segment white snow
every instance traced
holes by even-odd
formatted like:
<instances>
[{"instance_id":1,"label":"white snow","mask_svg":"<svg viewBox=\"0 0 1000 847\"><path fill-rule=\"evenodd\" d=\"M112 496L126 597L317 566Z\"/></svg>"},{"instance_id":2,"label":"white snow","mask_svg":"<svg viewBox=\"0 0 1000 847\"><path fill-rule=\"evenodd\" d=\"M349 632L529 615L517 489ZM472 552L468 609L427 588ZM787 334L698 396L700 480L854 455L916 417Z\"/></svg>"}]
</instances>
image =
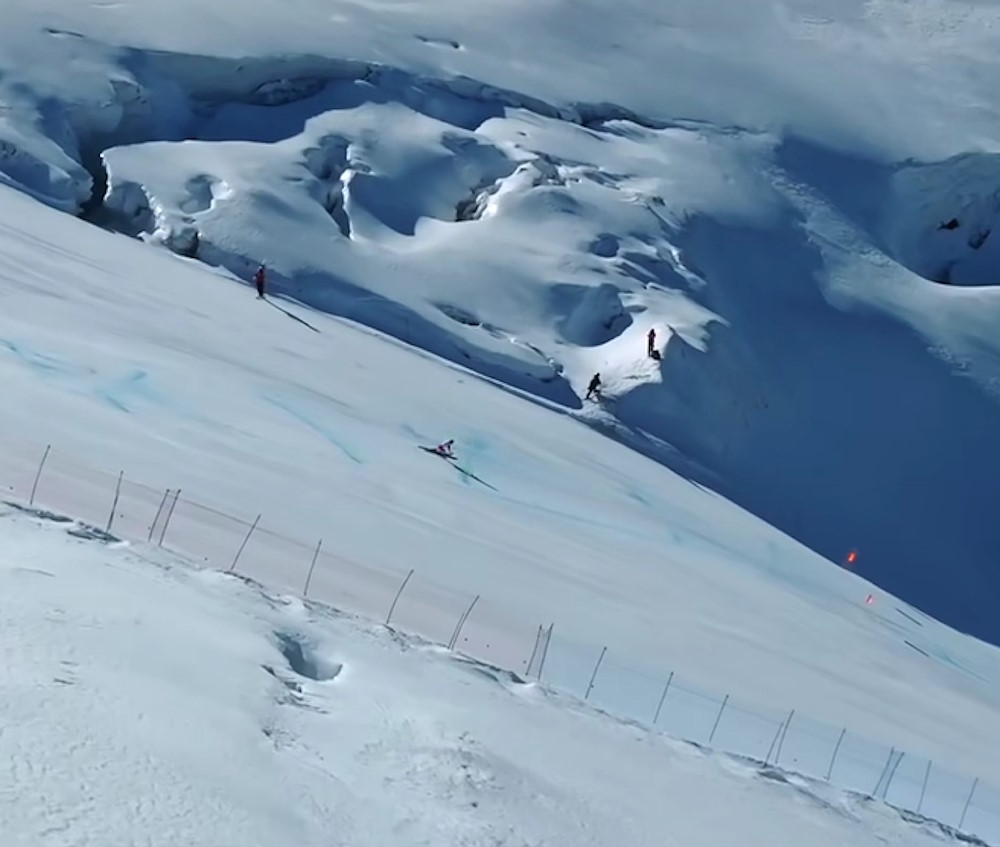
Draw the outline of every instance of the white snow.
<instances>
[{"instance_id":1,"label":"white snow","mask_svg":"<svg viewBox=\"0 0 1000 847\"><path fill-rule=\"evenodd\" d=\"M38 502L103 527L118 472L126 473L120 515L125 538L144 540L166 489L183 489L167 542L222 569L258 514L262 518L239 569L273 590L301 592L315 544L324 541L310 596L380 619L406 573L415 571L393 621L404 630L443 643L474 596L481 597L460 648L508 670L524 672L540 624L555 624L544 681L582 695L602 647L608 650L591 699L614 714L647 722L670 671L681 689L711 694L701 707L673 708L660 727L700 741L723 693L742 709L778 716L754 730L726 722L720 745L755 757L790 708L824 740L813 750L791 738L789 762L818 777L841 726L858 742L836 784L863 789L891 746L908 754L898 779L910 792L928 758L957 781L928 799L928 810L954 824L972 778L984 786L968 825L983 837L1000 839L997 755L1000 659L997 623L1000 363L998 54L1000 9L974 0L714 0L510 3L281 0L80 3L34 0L4 10L0 42L0 483L25 500L45 445L51 444ZM368 644L408 696L423 697L422 674L438 673L478 689L468 702L442 681L428 708L451 728L423 772L420 731L393 747L403 715L367 727L408 776L405 821L374 799L378 767L323 790L273 768L274 750L197 747L176 765L222 793L178 787L160 807L142 791L122 816L182 817L195 796L235 808L231 831L189 818L206 844L319 838L317 826L367 786L344 843L632 843L730 839L752 825L768 844L772 793L845 843L930 837L881 807L810 784L797 793L753 777L749 766L708 758L578 709L552 693L487 691L456 659L426 654L403 671L383 635L324 617L311 639ZM256 702L279 683L237 668L289 629L265 617L257 590L171 568L183 597L141 614L147 647L167 656L201 604L227 609L223 642L163 678L213 703L178 706L203 736L235 714L231 748L260 733ZM466 789L431 781L471 749L453 740L466 730L495 758L524 714L454 729L475 698L551 717L507 771L522 802L488 819L506 835L485 834L452 808ZM101 814L130 765L156 778L139 738L87 813ZM351 679L351 662L325 653L317 659L335 680L304 684L323 704ZM326 744L352 731L298 727L311 757L343 763ZM745 803L761 820L723 833L710 807ZM68 595L106 591L130 599L95 558L102 580L73 579ZM455 437L463 474L416 447ZM63 830L20 830L29 843L77 843L72 819ZM73 765L40 798L87 792ZM269 267L268 301L255 300L248 281L261 260ZM701 822L693 773L716 785ZM602 797L587 773L623 768ZM565 783L539 771L549 759L565 765ZM644 356L648 329L657 330L659 361ZM581 399L599 370L604 399ZM101 642L93 659L115 663L116 650ZM82 705L76 734L100 719ZM84 617L114 613L96 598ZM852 573L833 563L858 550ZM586 735L581 750L558 739ZM195 837L175 829L165 844Z\"/></svg>"},{"instance_id":2,"label":"white snow","mask_svg":"<svg viewBox=\"0 0 1000 847\"><path fill-rule=\"evenodd\" d=\"M584 845L685 843L690 845L799 843L814 845L938 845L952 837L931 821L910 820L880 802L699 749L623 724L509 674L210 571L195 571L170 555L73 538L66 527L4 508L0 565L0 626L4 673L0 702L3 724L0 823L8 847L67 844L303 845L504 844Z\"/></svg>"},{"instance_id":3,"label":"white snow","mask_svg":"<svg viewBox=\"0 0 1000 847\"><path fill-rule=\"evenodd\" d=\"M933 760L944 770L996 784L996 759L979 730L995 725L1000 675L997 650L929 620L900 617L895 599L880 592L874 610L863 605L872 586L823 560L722 499L553 410L369 332L290 303L261 303L231 279L8 194L0 212L0 247L6 259L0 341L6 390L27 400L4 409L11 436L2 452L3 478L22 499L29 495L44 442L56 444L38 484L38 501L104 526L119 467L129 477L119 506L130 538L145 539L166 486L186 492L170 526L168 543L226 569L253 516L262 513L262 531L247 547L239 570L271 585L301 592L315 539L329 552L318 565L309 595L380 617L409 567L417 572L393 623L444 643L474 593L483 597L461 647L504 667L524 671L539 621L557 623L544 678L581 694L600 644L610 649L594 701L645 719L669 667L689 689L730 694L765 711L796 707L804 717ZM446 434L456 438L463 463L497 490L476 484L415 447ZM861 783L870 782L879 754L870 752ZM193 503L244 515L243 525ZM808 765L822 776L828 745ZM319 332L287 318L281 308L310 322Z\"/></svg>"},{"instance_id":4,"label":"white snow","mask_svg":"<svg viewBox=\"0 0 1000 847\"><path fill-rule=\"evenodd\" d=\"M271 266L273 288L572 410L594 371L604 371L611 405L589 422L716 490L834 561L859 547L867 576L950 624L994 642L1000 640L989 591L971 591L944 560L990 585L1000 535L986 505L1000 497L995 430L1000 389L996 271L1000 142L996 122L998 11L974 0L785 0L760 7L720 0L672 3L479 3L474 17L454 3L316 3L172 4L168 10L137 0L95 7L51 0L7 10L0 47L0 179L63 210L85 208L91 219L247 277L262 259ZM671 341L660 367L639 366L650 325Z\"/></svg>"}]
</instances>

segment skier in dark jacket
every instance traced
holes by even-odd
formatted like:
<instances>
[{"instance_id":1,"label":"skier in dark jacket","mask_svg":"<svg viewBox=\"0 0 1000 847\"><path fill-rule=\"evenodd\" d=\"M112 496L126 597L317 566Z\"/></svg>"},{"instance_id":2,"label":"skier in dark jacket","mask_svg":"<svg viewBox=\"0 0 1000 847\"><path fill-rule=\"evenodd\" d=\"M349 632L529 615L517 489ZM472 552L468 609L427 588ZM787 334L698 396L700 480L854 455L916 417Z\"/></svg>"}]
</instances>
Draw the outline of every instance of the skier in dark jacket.
<instances>
[{"instance_id":1,"label":"skier in dark jacket","mask_svg":"<svg viewBox=\"0 0 1000 847\"><path fill-rule=\"evenodd\" d=\"M651 328L648 333L647 338L647 355L651 358L655 358L655 345L656 333L655 328Z\"/></svg>"},{"instance_id":2,"label":"skier in dark jacket","mask_svg":"<svg viewBox=\"0 0 1000 847\"><path fill-rule=\"evenodd\" d=\"M599 373L595 373L590 382L586 394L585 399L589 400L592 395L600 396L600 389L601 381Z\"/></svg>"},{"instance_id":3,"label":"skier in dark jacket","mask_svg":"<svg viewBox=\"0 0 1000 847\"><path fill-rule=\"evenodd\" d=\"M259 298L263 298L265 294L265 279L266 271L264 263L261 263L254 274L254 280L257 290Z\"/></svg>"}]
</instances>

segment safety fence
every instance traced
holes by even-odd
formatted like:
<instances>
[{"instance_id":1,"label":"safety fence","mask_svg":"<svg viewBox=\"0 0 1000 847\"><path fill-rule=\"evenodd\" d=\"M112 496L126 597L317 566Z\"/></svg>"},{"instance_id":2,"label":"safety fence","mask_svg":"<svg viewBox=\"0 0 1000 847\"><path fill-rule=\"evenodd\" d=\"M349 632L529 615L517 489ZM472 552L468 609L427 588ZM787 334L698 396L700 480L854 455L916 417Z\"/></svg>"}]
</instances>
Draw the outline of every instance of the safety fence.
<instances>
[{"instance_id":1,"label":"safety fence","mask_svg":"<svg viewBox=\"0 0 1000 847\"><path fill-rule=\"evenodd\" d=\"M680 738L761 762L883 800L896 807L955 828L990 843L1000 844L1000 791L980 779L957 775L930 760L868 740L844 728L820 723L794 710L778 712L729 696L702 691L669 670L660 674L622 662L607 649L563 637L553 624L528 623L515 612L495 606L487 598L458 591L414 571L358 562L341 556L323 539L304 541L283 533L260 515L237 516L173 487L155 488L130 478L122 471L105 471L51 447L5 443L0 451L0 484L13 500L63 512L94 527L94 533L166 547L213 568L241 574L265 585L378 620L480 660L577 696L600 709Z\"/></svg>"}]
</instances>

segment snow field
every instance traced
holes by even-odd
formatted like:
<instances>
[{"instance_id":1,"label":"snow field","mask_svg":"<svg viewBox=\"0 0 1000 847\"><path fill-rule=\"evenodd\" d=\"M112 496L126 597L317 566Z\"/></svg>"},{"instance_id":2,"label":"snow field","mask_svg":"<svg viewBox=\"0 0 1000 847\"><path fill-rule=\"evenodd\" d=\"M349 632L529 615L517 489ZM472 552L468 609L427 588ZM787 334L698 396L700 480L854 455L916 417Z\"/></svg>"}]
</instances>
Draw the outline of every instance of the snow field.
<instances>
[{"instance_id":1,"label":"snow field","mask_svg":"<svg viewBox=\"0 0 1000 847\"><path fill-rule=\"evenodd\" d=\"M893 740L990 781L981 746L952 720L959 713L980 727L994 719L996 652L933 623L924 628L981 677L968 686L954 666L924 658L858 608L872 586L829 565L718 497L545 408L362 330L285 303L323 331L316 334L256 300L232 280L52 213L16 195L6 196L2 223L5 305L0 321L4 375L11 396L31 397L6 409L8 427L42 439L9 452L31 462L21 471L27 483L44 442L107 469L108 491L85 508L108 509L117 471L152 484L145 510L153 514L166 487L183 489L187 499L220 507L299 541L279 579L299 589L319 538L326 552L394 575L383 580L382 594L391 595L408 570L455 589L452 612L433 634L447 641L459 616L477 593L485 605L468 620L471 628L487 606L519 610L525 645L511 665L527 660L539 623L557 622L559 637L601 643L659 680L666 666L710 691L726 680L735 695L780 709L792 705L831 724L846 723L868 737ZM464 463L499 490L489 491L415 448L448 435L457 437ZM884 674L893 664L935 693L919 697ZM900 738L898 713L916 706L923 712L912 734ZM238 542L218 554L228 567Z\"/></svg>"},{"instance_id":2,"label":"snow field","mask_svg":"<svg viewBox=\"0 0 1000 847\"><path fill-rule=\"evenodd\" d=\"M951 772L948 767L901 749L891 748L795 711L787 715L752 702L693 686L684 676L669 671L663 680L621 661L619 656L539 626L534 630L519 613L500 609L478 594L472 598L421 574L354 561L283 535L258 520L239 518L186 497L175 489L158 490L95 468L51 448L30 450L27 444L6 443L0 469L5 490L24 501L34 492L38 503L57 510L69 509L86 523L78 533L84 537L126 538L179 551L209 567L238 574L275 589L388 623L397 631L418 635L493 667L511 670L521 679L543 678L548 686L579 696L596 708L713 749L735 753L881 800L993 842L1000 836L1000 793L990 783ZM921 613L898 607L894 611L917 623Z\"/></svg>"},{"instance_id":3,"label":"snow field","mask_svg":"<svg viewBox=\"0 0 1000 847\"><path fill-rule=\"evenodd\" d=\"M197 570L166 550L102 540L75 521L0 506L4 547L0 560L0 628L5 674L0 703L5 722L0 749L10 765L0 775L0 796L17 797L18 803L0 803L0 826L10 847L116 843L280 845L360 844L396 847L411 843L601 845L624 839L635 845L661 844L665 832L695 846L733 842L758 847L786 838L821 847L842 844L920 846L958 841L954 831L857 794L845 793L775 768L714 754L617 721L545 688L405 636L210 570Z\"/></svg>"},{"instance_id":4,"label":"snow field","mask_svg":"<svg viewBox=\"0 0 1000 847\"><path fill-rule=\"evenodd\" d=\"M410 10L363 3L336 13L302 0L294 23L271 1L208 17L194 34L139 0L84 11L65 0L11 10L0 43L0 95L8 105L0 124L0 179L65 211L86 207L88 219L146 237L245 278L262 257L272 265L274 290L366 325L562 407L576 410L590 374L607 369L613 380L604 409L579 417L725 496L834 561L858 547L872 581L963 631L998 642L994 609L940 563L959 560L968 578L990 579L1000 534L985 505L998 497L996 428L1000 361L993 330L1000 308L994 281L997 213L996 10L977 2L782 0L762 13L719 0L674 4L667 13L645 0L616 4L488 4L462 24L452 0L438 0ZM645 368L643 335L650 325L673 338L658 369Z\"/></svg>"},{"instance_id":5,"label":"snow field","mask_svg":"<svg viewBox=\"0 0 1000 847\"><path fill-rule=\"evenodd\" d=\"M8 515L0 615L7 655L0 751L14 764L1 786L0 831L30 847L161 839L164 843L565 845L608 844L938 844L955 833L834 786L848 787L997 839L1000 654L997 616L1000 348L997 8L974 0L778 0L764 9L730 0L481 2L471 16L453 0L212 4L21 2L5 10L0 42L0 481L30 499L43 446L51 444L35 502L83 518L89 527ZM769 765L715 756L588 711L593 706ZM394 625L392 633L292 599L301 593ZM415 448L455 437L464 473ZM269 263L271 300L257 302L246 282L261 258ZM151 546L96 547L111 516L111 531ZM601 403L580 402L595 370L606 380ZM158 539L213 569L190 572ZM648 328L657 328L661 361L644 357ZM272 590L218 575L230 568ZM449 642L486 665L448 654ZM856 549L855 574L837 565Z\"/></svg>"},{"instance_id":6,"label":"snow field","mask_svg":"<svg viewBox=\"0 0 1000 847\"><path fill-rule=\"evenodd\" d=\"M693 690L717 691L782 712L785 708L934 759L942 767L995 783L996 763L968 727L988 727L995 718L998 666L995 650L932 622L891 626L861 607L872 586L824 561L713 494L531 400L373 334L285 302L321 331L312 332L256 299L229 277L93 229L8 193L2 223L5 305L0 321L4 375L10 396L31 398L7 407L7 425L105 468L104 493L68 510L103 527L118 472L150 483L136 527L143 539L167 488L186 493L175 520L204 527L206 551L192 542L191 551L227 568L257 514L268 544L297 539L275 559L249 543L241 566L266 582L302 590L316 542L324 539L323 562L329 554L386 575L344 581L380 620L410 567L417 571L393 618L446 643L472 598L482 596L461 635L506 652L502 664L520 669L531 654L540 623L558 623L556 643L570 643L567 687L581 692L601 646L656 682L642 687L644 720L668 670ZM464 463L498 490L487 489L415 448L447 435L457 436ZM27 460L20 477L28 485L42 442L8 451ZM188 500L240 513L241 524L186 505ZM420 603L447 613L421 621ZM825 756L810 768L825 776Z\"/></svg>"},{"instance_id":7,"label":"snow field","mask_svg":"<svg viewBox=\"0 0 1000 847\"><path fill-rule=\"evenodd\" d=\"M989 276L997 211L996 163L989 154L971 154L928 165L871 162L798 139L688 125L654 129L621 119L583 127L548 115L436 93L356 81L336 82L292 104L223 106L200 125L196 141L115 147L103 153L109 172L107 211L138 204L148 236L246 278L257 257L270 261L273 290L362 323L564 407L577 409L591 374L602 372L606 402L598 413L585 403L579 416L755 512L831 559L862 546L867 567L882 586L975 635L989 638L995 617L937 564L958 549L970 572L986 572L1000 538L981 506L996 497L996 477L984 470L1000 459L991 431L996 417L1000 368L990 329L1000 306ZM645 332L658 327L662 361L645 360ZM937 485L912 484L904 501L894 495L900 479L918 475L939 480ZM981 287L959 292L926 279ZM384 136L391 125L404 140Z\"/></svg>"}]
</instances>

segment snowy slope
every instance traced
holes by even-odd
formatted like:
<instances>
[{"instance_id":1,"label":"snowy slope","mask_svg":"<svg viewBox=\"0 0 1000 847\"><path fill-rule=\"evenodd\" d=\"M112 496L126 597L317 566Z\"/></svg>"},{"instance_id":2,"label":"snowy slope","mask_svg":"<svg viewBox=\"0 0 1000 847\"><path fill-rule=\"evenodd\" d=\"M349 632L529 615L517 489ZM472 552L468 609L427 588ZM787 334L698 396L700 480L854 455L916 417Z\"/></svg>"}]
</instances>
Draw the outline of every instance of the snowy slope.
<instances>
[{"instance_id":1,"label":"snowy slope","mask_svg":"<svg viewBox=\"0 0 1000 847\"><path fill-rule=\"evenodd\" d=\"M576 409L592 372L603 372L613 404L585 419L721 493L835 561L857 547L866 576L964 631L1000 640L990 600L1000 535L987 506L997 499L998 296L996 227L1000 213L996 108L998 11L991 4L937 0L790 0L759 6L733 2L479 3L473 16L454 3L282 3L160 5L137 0L93 7L50 0L8 9L0 44L0 179L56 206L248 277L259 260L269 262L274 287L324 311L345 316L566 408ZM665 354L660 367L642 359L647 329L656 328Z\"/></svg>"},{"instance_id":2,"label":"snowy slope","mask_svg":"<svg viewBox=\"0 0 1000 847\"><path fill-rule=\"evenodd\" d=\"M994 747L1000 701L1000 653L963 632L1000 642L995 614L1000 380L998 245L997 9L971 0L712 2L477 3L316 2L78 4L65 0L24 1L5 11L0 38L0 373L6 401L0 423L0 483L29 485L42 447L161 489L167 486L265 527L382 573L389 590L412 567L421 590L461 609L476 594L503 620L504 649L520 658L540 621L556 622L552 677L585 674L606 645L610 680L619 662L659 680L666 667L700 687L860 733L989 784L1000 784ZM557 797L543 814L527 801L489 821L514 843L553 842L551 809L594 809L592 843L614 842L624 802L637 820L633 844L659 838L681 811L692 821L689 760L666 769L635 750L663 746L597 721L593 741L626 732L628 756L613 742L591 761L529 741L511 777L526 796ZM263 844L317 836L327 802L343 810L354 787L306 790L294 775L284 803L258 801L287 772L233 756L235 772L265 770L258 784L218 771L214 785L237 787L238 831L202 829L223 842L257 831ZM434 830L435 804L410 800L400 821L366 787L351 842L493 841L455 813L454 784L435 794L441 757L399 790L442 799L452 829ZM803 818L803 843L922 839L886 811L810 790L801 796L833 813ZM205 590L235 616L260 617L259 600L200 575L156 616L149 650L161 650ZM759 780L720 778L719 763L696 759L727 803L756 811L757 841L769 843L768 822L793 815ZM375 710L372 747L417 763L432 741ZM256 679L233 685L260 706L257 667L286 621L247 633L226 613ZM264 547L250 550L248 570L265 584L299 588L299 565ZM51 470L41 500L90 516L95 491ZM586 773L612 759L644 773L604 800ZM415 448L450 436L482 485ZM514 720L485 711L476 730L494 763ZM311 761L341 761L324 731L297 728ZM166 683L188 687L233 658L207 656ZM268 262L271 299L257 302L246 285L258 261ZM224 724L238 694L211 683L214 715ZM192 523L174 544L198 556L207 540ZM391 670L414 696L428 665ZM428 709L466 712L470 703L448 689ZM595 370L605 379L602 403L581 399ZM534 769L567 755L565 784ZM468 670L437 658L447 687ZM544 724L536 732L572 738L580 727ZM336 597L342 576L333 568L317 577ZM337 778L366 782L381 773L382 764ZM893 593L951 625L912 615ZM181 770L207 774L197 749ZM857 549L856 575L833 565ZM643 355L651 327L663 359ZM706 822L706 844L728 837ZM216 719L190 713L199 732ZM81 614L107 614L101 599ZM440 754L463 762L465 746Z\"/></svg>"},{"instance_id":3,"label":"snowy slope","mask_svg":"<svg viewBox=\"0 0 1000 847\"><path fill-rule=\"evenodd\" d=\"M932 821L909 819L885 804L642 732L503 672L462 660L387 631L213 572L195 571L173 556L72 538L66 528L5 509L0 517L0 627L4 673L0 704L4 725L0 748L9 764L0 776L0 811L4 844L10 847L73 844L221 845L481 845L736 844L758 847L785 841L822 847L846 844L918 846L963 843Z\"/></svg>"},{"instance_id":4,"label":"snowy slope","mask_svg":"<svg viewBox=\"0 0 1000 847\"><path fill-rule=\"evenodd\" d=\"M1000 660L995 649L936 624L901 630L864 607L870 585L817 556L720 497L551 408L364 329L284 301L258 302L240 282L119 235L111 235L8 191L0 208L3 308L0 318L0 366L9 397L22 399L6 406L5 476L30 481L43 443L53 443L61 453L159 488L181 488L194 500L251 518L261 512L264 526L308 543L320 537L337 556L401 575L408 569L456 592L455 617L474 593L524 626L516 658L527 655L537 622L556 622L563 648L592 663L594 644L607 645L613 655L658 674L667 665L698 685L779 709L795 706L803 712L997 783L995 757L972 727L994 727L1000 698ZM40 487L41 500L83 516L107 508L99 491L47 491ZM451 436L466 466L494 488L476 484L415 448ZM279 554L248 571L266 583L301 586L302 571ZM904 643L919 638L926 651L945 658L929 659ZM194 535L183 548L199 555L203 541ZM325 579L338 597L336 564ZM288 318L277 306L297 315L319 331Z\"/></svg>"}]
</instances>

